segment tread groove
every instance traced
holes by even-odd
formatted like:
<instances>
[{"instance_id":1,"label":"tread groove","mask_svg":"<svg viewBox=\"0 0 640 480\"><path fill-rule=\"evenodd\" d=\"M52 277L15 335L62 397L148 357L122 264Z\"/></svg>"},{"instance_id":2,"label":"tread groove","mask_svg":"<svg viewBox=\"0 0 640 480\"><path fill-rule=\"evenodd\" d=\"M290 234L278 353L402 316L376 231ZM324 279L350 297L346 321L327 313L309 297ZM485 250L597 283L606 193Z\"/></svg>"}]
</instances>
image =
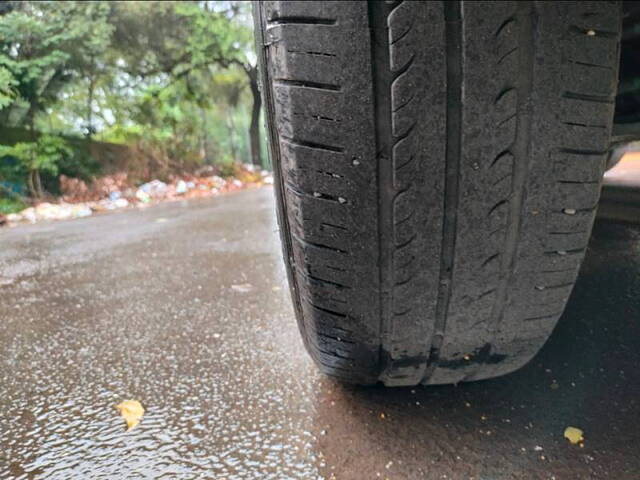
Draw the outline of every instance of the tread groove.
<instances>
[{"instance_id":1,"label":"tread groove","mask_svg":"<svg viewBox=\"0 0 640 480\"><path fill-rule=\"evenodd\" d=\"M393 278L393 256L390 248L393 238L393 225L394 221L392 207L394 192L390 187L393 183L392 150L392 140L387 121L392 115L392 105L389 93L392 79L389 52L389 35L387 21L387 16L398 4L391 7L383 2L368 2L371 37L372 78L374 106L374 121L376 137L376 169L378 196L378 240L379 244L378 259L379 271L379 330L381 334L379 359L383 361L384 353L391 350L389 334L391 329ZM379 377L383 375L389 365L379 365Z\"/></svg>"},{"instance_id":2,"label":"tread groove","mask_svg":"<svg viewBox=\"0 0 640 480\"><path fill-rule=\"evenodd\" d=\"M566 121L561 123L565 124L564 125L581 127L590 128L607 129L609 128L605 125L590 124L577 122L572 122Z\"/></svg>"},{"instance_id":3,"label":"tread groove","mask_svg":"<svg viewBox=\"0 0 640 480\"><path fill-rule=\"evenodd\" d=\"M615 100L611 97L603 95L587 94L571 91L565 91L562 95L563 98L575 100L587 101L596 103L613 104Z\"/></svg>"},{"instance_id":4,"label":"tread groove","mask_svg":"<svg viewBox=\"0 0 640 480\"><path fill-rule=\"evenodd\" d=\"M499 37L501 33L510 23L514 23L515 21L515 16L511 16L505 20L499 27L494 34L494 37L497 38Z\"/></svg>"},{"instance_id":5,"label":"tread groove","mask_svg":"<svg viewBox=\"0 0 640 480\"><path fill-rule=\"evenodd\" d=\"M320 25L333 26L337 24L337 19L329 18L322 18L307 16L281 16L275 17L267 21L267 26L292 25Z\"/></svg>"},{"instance_id":6,"label":"tread groove","mask_svg":"<svg viewBox=\"0 0 640 480\"><path fill-rule=\"evenodd\" d=\"M296 186L289 182L285 182L285 186L290 192L299 197L307 198L315 200L332 202L338 204L343 205L347 203L346 199L340 200L342 197L338 197L331 195L317 192L313 193L306 192L299 189Z\"/></svg>"},{"instance_id":7,"label":"tread groove","mask_svg":"<svg viewBox=\"0 0 640 480\"><path fill-rule=\"evenodd\" d=\"M294 233L292 231L291 235L297 242L306 247L310 247L334 252L339 254L348 255L347 251L316 242L313 242L303 239Z\"/></svg>"},{"instance_id":8,"label":"tread groove","mask_svg":"<svg viewBox=\"0 0 640 480\"><path fill-rule=\"evenodd\" d=\"M318 336L332 340L349 344L354 344L357 343L343 338L344 337L338 337L329 335L325 333L319 332L318 331ZM347 335L353 335L353 332L337 327L332 327L332 330L339 330L343 331Z\"/></svg>"},{"instance_id":9,"label":"tread groove","mask_svg":"<svg viewBox=\"0 0 640 480\"><path fill-rule=\"evenodd\" d=\"M319 306L313 303L307 296L301 295L302 298L313 308L328 314L336 316L342 318L346 318L347 316L346 314L325 308Z\"/></svg>"},{"instance_id":10,"label":"tread groove","mask_svg":"<svg viewBox=\"0 0 640 480\"><path fill-rule=\"evenodd\" d=\"M513 145L512 152L514 158L512 184L509 205L508 220L500 269L500 277L494 303L489 318L489 331L492 339L489 343L491 352L495 337L502 323L507 302L508 288L514 274L518 243L521 229L520 218L525 198L524 187L529 167L529 144L531 124L528 104L530 100L532 90L534 41L533 22L534 8L532 2L520 1L517 5L516 17L517 39L519 49L517 75L516 79L517 105L516 135Z\"/></svg>"},{"instance_id":11,"label":"tread groove","mask_svg":"<svg viewBox=\"0 0 640 480\"><path fill-rule=\"evenodd\" d=\"M508 57L514 53L518 50L518 47L515 47L505 53L497 62L497 65L499 65Z\"/></svg>"},{"instance_id":12,"label":"tread groove","mask_svg":"<svg viewBox=\"0 0 640 480\"><path fill-rule=\"evenodd\" d=\"M574 283L573 282L569 282L567 283L560 284L554 285L541 285L542 289L538 289L543 291L545 290L549 290L560 289L569 287L573 287Z\"/></svg>"},{"instance_id":13,"label":"tread groove","mask_svg":"<svg viewBox=\"0 0 640 480\"><path fill-rule=\"evenodd\" d=\"M325 222L322 222L321 225L322 226L333 228L344 231L348 231L348 229L347 228L343 226Z\"/></svg>"},{"instance_id":14,"label":"tread groove","mask_svg":"<svg viewBox=\"0 0 640 480\"><path fill-rule=\"evenodd\" d=\"M273 84L277 85L295 87L314 89L318 90L333 91L337 92L341 91L342 87L340 85L302 80L282 78L277 78L273 80Z\"/></svg>"},{"instance_id":15,"label":"tread groove","mask_svg":"<svg viewBox=\"0 0 640 480\"><path fill-rule=\"evenodd\" d=\"M561 153L566 153L578 155L603 155L608 153L608 150L600 150L584 149L580 149L560 147L556 150Z\"/></svg>"},{"instance_id":16,"label":"tread groove","mask_svg":"<svg viewBox=\"0 0 640 480\"><path fill-rule=\"evenodd\" d=\"M339 289L351 289L351 287L337 282L321 278L308 272L303 270L300 266L296 265L295 266L296 271L306 279L329 285L330 285Z\"/></svg>"},{"instance_id":17,"label":"tread groove","mask_svg":"<svg viewBox=\"0 0 640 480\"><path fill-rule=\"evenodd\" d=\"M603 65L586 62L574 60L570 60L570 63L583 66L597 68L613 71L616 70L612 67L607 65Z\"/></svg>"},{"instance_id":18,"label":"tread groove","mask_svg":"<svg viewBox=\"0 0 640 480\"><path fill-rule=\"evenodd\" d=\"M281 135L280 139L292 145L326 151L338 153L343 153L344 149L343 147L324 144L304 140L285 136Z\"/></svg>"},{"instance_id":19,"label":"tread groove","mask_svg":"<svg viewBox=\"0 0 640 480\"><path fill-rule=\"evenodd\" d=\"M441 259L439 275L434 334L429 352L426 378L437 368L446 325L451 292L451 283L456 239L459 179L462 133L462 84L462 52L463 44L462 5L460 1L448 1L444 3L446 55L446 120L445 175Z\"/></svg>"},{"instance_id":20,"label":"tread groove","mask_svg":"<svg viewBox=\"0 0 640 480\"><path fill-rule=\"evenodd\" d=\"M556 313L552 314L539 316L526 318L521 321L526 322L554 318L558 316L562 315L563 311Z\"/></svg>"},{"instance_id":21,"label":"tread groove","mask_svg":"<svg viewBox=\"0 0 640 480\"><path fill-rule=\"evenodd\" d=\"M587 29L580 27L576 25L572 25L569 27L569 31L576 34L581 35L592 37L617 38L619 33L610 31L597 29Z\"/></svg>"},{"instance_id":22,"label":"tread groove","mask_svg":"<svg viewBox=\"0 0 640 480\"><path fill-rule=\"evenodd\" d=\"M314 56L336 57L338 55L331 53L315 51L304 51L287 49L288 54L289 53L298 54L304 54Z\"/></svg>"}]
</instances>

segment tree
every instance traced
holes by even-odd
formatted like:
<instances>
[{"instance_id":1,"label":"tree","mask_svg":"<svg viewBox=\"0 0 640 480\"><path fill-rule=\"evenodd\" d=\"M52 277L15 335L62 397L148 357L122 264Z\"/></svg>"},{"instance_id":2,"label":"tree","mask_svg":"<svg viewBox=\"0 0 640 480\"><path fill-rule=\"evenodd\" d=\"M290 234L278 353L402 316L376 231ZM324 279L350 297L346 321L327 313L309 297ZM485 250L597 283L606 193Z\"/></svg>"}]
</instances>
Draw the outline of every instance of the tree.
<instances>
[{"instance_id":1,"label":"tree","mask_svg":"<svg viewBox=\"0 0 640 480\"><path fill-rule=\"evenodd\" d=\"M106 46L112 28L106 23L108 7L96 3L72 2L12 2L0 19L0 120L3 125L13 124L17 125L26 124L30 134L30 142L20 142L11 147L3 147L3 154L16 157L27 172L27 182L32 196L41 197L43 192L40 171L56 174L58 162L68 149L62 139L49 136L38 137L35 127L35 116L56 101L61 90L78 76L87 73L88 58L95 58Z\"/></svg>"},{"instance_id":2,"label":"tree","mask_svg":"<svg viewBox=\"0 0 640 480\"><path fill-rule=\"evenodd\" d=\"M251 147L251 162L261 166L260 118L261 104L251 25L249 18L248 5L244 2L223 2L121 2L114 4L113 14L115 21L114 43L124 64L122 68L132 77L142 81L158 80L168 86L203 72L215 74L216 68L239 68L245 75L252 97L252 110L249 132ZM198 90L206 94L206 88Z\"/></svg>"},{"instance_id":3,"label":"tree","mask_svg":"<svg viewBox=\"0 0 640 480\"><path fill-rule=\"evenodd\" d=\"M11 104L15 100L17 93L15 89L19 82L16 80L11 71L4 67L0 67L0 111Z\"/></svg>"},{"instance_id":4,"label":"tree","mask_svg":"<svg viewBox=\"0 0 640 480\"><path fill-rule=\"evenodd\" d=\"M6 78L0 90L6 92L8 87L13 95L6 95L0 119L3 124L17 124L26 123L32 131L35 115L56 100L61 89L71 81L87 72L87 65L107 44L112 28L106 23L109 6L92 2L11 2L12 9L0 17L0 73L0 80ZM6 101L7 96L12 97L12 102Z\"/></svg>"},{"instance_id":5,"label":"tree","mask_svg":"<svg viewBox=\"0 0 640 480\"><path fill-rule=\"evenodd\" d=\"M238 158L240 147L239 142L235 140L238 135L236 121L234 115L241 106L241 101L246 95L246 83L242 81L245 74L242 70L237 68L233 69L227 69L212 75L208 84L210 95L216 98L223 116L224 116L224 123L228 133L229 146L231 151L231 157L235 162Z\"/></svg>"},{"instance_id":6,"label":"tree","mask_svg":"<svg viewBox=\"0 0 640 480\"><path fill-rule=\"evenodd\" d=\"M235 1L159 2L0 1L0 127L12 127L12 134L4 136L0 143L22 143L12 156L21 158L22 172L34 197L42 195L42 184L55 186L53 164L60 164L57 154L40 142L42 135L64 135L75 150L89 151L84 147L96 139L136 144L142 154L164 168L166 173L192 169L203 163L224 163L241 158L261 166L260 111L261 107L248 3ZM71 156L75 168L88 158L84 154ZM48 152L53 155L50 165L42 159ZM4 161L0 174L5 176L8 163ZM84 136L87 142L76 142L72 137ZM70 165L67 158L60 165Z\"/></svg>"},{"instance_id":7,"label":"tree","mask_svg":"<svg viewBox=\"0 0 640 480\"><path fill-rule=\"evenodd\" d=\"M43 195L43 190L40 175L41 172L47 172L53 175L58 173L59 164L66 156L70 156L72 152L66 143L62 138L48 135L42 135L37 140L30 142L19 142L14 145L9 147L0 145L0 157L9 156L18 160L17 169L26 171L28 186L32 197L39 198Z\"/></svg>"},{"instance_id":8,"label":"tree","mask_svg":"<svg viewBox=\"0 0 640 480\"><path fill-rule=\"evenodd\" d=\"M108 67L103 57L110 44L110 38L114 29L107 21L111 9L107 3L99 2L88 2L83 4L77 15L72 16L72 28L77 31L80 41L73 44L71 68L78 73L79 79L85 82L87 87L85 121L86 134L89 139L96 131L93 121L94 95L96 87L100 79L106 75Z\"/></svg>"},{"instance_id":9,"label":"tree","mask_svg":"<svg viewBox=\"0 0 640 480\"><path fill-rule=\"evenodd\" d=\"M189 39L189 48L194 66L205 65L209 62L214 62L224 67L235 65L241 68L246 76L252 97L251 119L249 129L252 163L257 166L262 166L260 130L261 95L259 89L257 64L253 48L253 37L250 19L249 4L245 2L217 2L218 10L203 8L184 7L180 9L182 14L192 18L193 30Z\"/></svg>"}]
</instances>

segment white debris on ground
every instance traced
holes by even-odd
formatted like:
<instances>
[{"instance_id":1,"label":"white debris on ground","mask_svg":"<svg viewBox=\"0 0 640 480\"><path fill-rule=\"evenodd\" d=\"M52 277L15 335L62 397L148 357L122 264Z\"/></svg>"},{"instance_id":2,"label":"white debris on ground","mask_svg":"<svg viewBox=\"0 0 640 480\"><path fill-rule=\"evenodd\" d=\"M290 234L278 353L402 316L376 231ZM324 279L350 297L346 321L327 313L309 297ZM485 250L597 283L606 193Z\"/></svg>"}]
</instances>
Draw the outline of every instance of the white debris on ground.
<instances>
[{"instance_id":1,"label":"white debris on ground","mask_svg":"<svg viewBox=\"0 0 640 480\"><path fill-rule=\"evenodd\" d=\"M30 207L16 214L8 214L6 219L10 222L16 222L25 221L33 223L39 220L61 220L71 218L78 218L90 216L94 213L87 204L71 204L65 203L55 204L44 202L34 207Z\"/></svg>"},{"instance_id":2,"label":"white debris on ground","mask_svg":"<svg viewBox=\"0 0 640 480\"><path fill-rule=\"evenodd\" d=\"M258 171L250 165L240 167L238 178L223 178L217 175L203 176L185 176L181 178L175 178L169 183L156 179L136 187L127 185L126 174L117 174L98 179L90 187L80 180L65 177L61 179L63 194L59 202L42 202L16 213L6 215L3 219L10 225L21 223L34 223L45 220L60 220L87 217L95 213L130 208L141 208L165 201L214 196L223 193L263 185L273 185L273 176L266 170Z\"/></svg>"}]
</instances>

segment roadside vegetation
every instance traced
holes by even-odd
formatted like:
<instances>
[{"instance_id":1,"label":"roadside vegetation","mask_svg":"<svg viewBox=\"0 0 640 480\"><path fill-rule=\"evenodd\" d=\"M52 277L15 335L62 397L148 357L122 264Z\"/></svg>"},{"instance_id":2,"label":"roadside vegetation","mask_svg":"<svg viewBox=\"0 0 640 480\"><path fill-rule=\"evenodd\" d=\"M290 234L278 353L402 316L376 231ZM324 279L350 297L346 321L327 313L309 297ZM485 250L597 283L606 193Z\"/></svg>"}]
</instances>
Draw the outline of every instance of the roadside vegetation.
<instances>
[{"instance_id":1,"label":"roadside vegetation","mask_svg":"<svg viewBox=\"0 0 640 480\"><path fill-rule=\"evenodd\" d=\"M9 1L0 3L0 214L15 212L29 205L79 192L64 192L64 185L80 185L87 190L104 176L126 174L128 186L134 188L155 179L171 184L184 175L232 176L235 172L258 172L268 167L265 162L259 92L248 1L158 2ZM247 169L239 168L239 164L252 165Z\"/></svg>"}]
</instances>

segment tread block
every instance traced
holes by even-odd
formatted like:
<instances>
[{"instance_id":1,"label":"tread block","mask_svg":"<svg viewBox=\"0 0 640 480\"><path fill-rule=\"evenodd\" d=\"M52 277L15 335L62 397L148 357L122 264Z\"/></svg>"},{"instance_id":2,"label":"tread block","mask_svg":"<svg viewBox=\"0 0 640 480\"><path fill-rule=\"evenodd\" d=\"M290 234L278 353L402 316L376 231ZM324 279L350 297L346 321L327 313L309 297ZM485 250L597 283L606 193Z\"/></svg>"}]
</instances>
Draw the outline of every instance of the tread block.
<instances>
[{"instance_id":1,"label":"tread block","mask_svg":"<svg viewBox=\"0 0 640 480\"><path fill-rule=\"evenodd\" d=\"M331 2L314 1L312 2L297 0L290 1L265 1L263 6L267 22L281 21L302 22L304 21L310 24L315 20L320 26L323 20L333 20L348 17L349 11L349 2L345 2L342 6ZM343 6L344 9L339 8Z\"/></svg>"},{"instance_id":2,"label":"tread block","mask_svg":"<svg viewBox=\"0 0 640 480\"><path fill-rule=\"evenodd\" d=\"M561 67L562 84L564 89L571 85L571 91L577 92L588 95L595 95L603 97L611 97L616 90L616 80L614 75L617 71L612 68L605 68L588 64L580 63L576 61L569 61Z\"/></svg>"},{"instance_id":3,"label":"tread block","mask_svg":"<svg viewBox=\"0 0 640 480\"><path fill-rule=\"evenodd\" d=\"M553 192L553 197L555 204L567 210L571 209L576 210L593 208L597 205L600 193L600 187L599 183L562 183L563 181L559 181L556 185Z\"/></svg>"},{"instance_id":4,"label":"tread block","mask_svg":"<svg viewBox=\"0 0 640 480\"><path fill-rule=\"evenodd\" d=\"M573 33L571 39L568 43L569 47L567 50L568 59L571 61L600 66L605 68L609 68L617 62L617 58L618 42L613 38L596 34L592 36L581 33Z\"/></svg>"},{"instance_id":5,"label":"tread block","mask_svg":"<svg viewBox=\"0 0 640 480\"><path fill-rule=\"evenodd\" d=\"M591 182L600 182L604 171L606 160L606 155L581 155L563 152L556 152L552 154L552 158L555 177L560 181Z\"/></svg>"}]
</instances>

